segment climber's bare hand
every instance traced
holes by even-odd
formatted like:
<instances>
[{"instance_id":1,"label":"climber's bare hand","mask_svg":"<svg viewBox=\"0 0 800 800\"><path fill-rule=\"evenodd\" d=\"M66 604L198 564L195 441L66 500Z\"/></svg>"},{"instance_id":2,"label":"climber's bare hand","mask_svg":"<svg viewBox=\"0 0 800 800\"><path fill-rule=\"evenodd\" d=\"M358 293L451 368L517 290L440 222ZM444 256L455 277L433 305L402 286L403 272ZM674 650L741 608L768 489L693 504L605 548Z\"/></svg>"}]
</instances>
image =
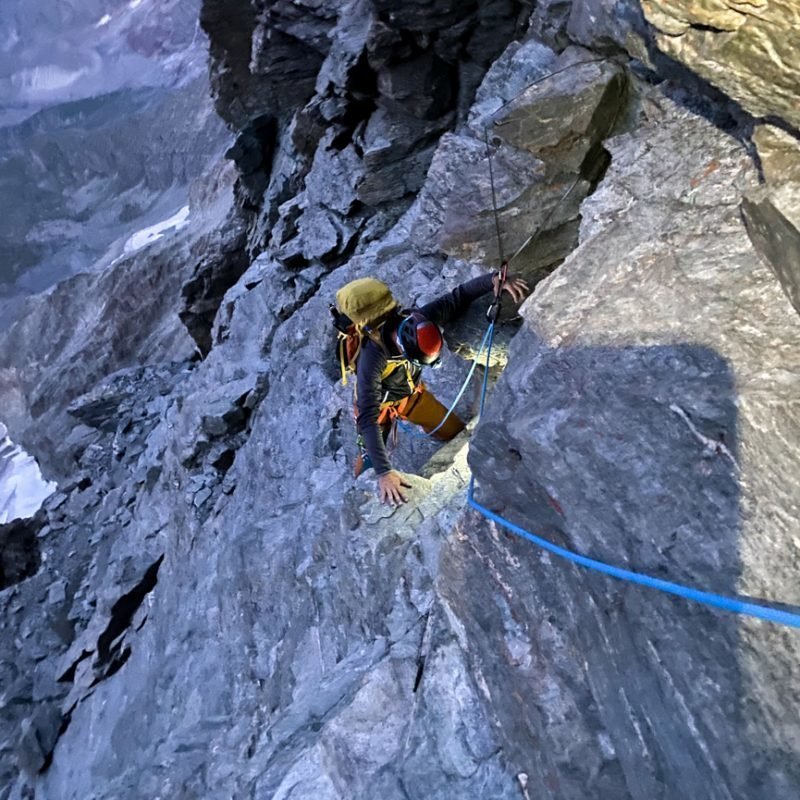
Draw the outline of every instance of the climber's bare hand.
<instances>
[{"instance_id":1,"label":"climber's bare hand","mask_svg":"<svg viewBox=\"0 0 800 800\"><path fill-rule=\"evenodd\" d=\"M515 303L521 303L529 291L528 283L522 278L518 276L510 276L507 279L503 287L504 291L511 295Z\"/></svg>"},{"instance_id":2,"label":"climber's bare hand","mask_svg":"<svg viewBox=\"0 0 800 800\"><path fill-rule=\"evenodd\" d=\"M503 291L508 292L511 296L515 303L520 303L529 291L528 285L525 279L519 276L508 276L503 286ZM495 294L497 293L500 277L497 273L493 278L493 282Z\"/></svg>"},{"instance_id":3,"label":"climber's bare hand","mask_svg":"<svg viewBox=\"0 0 800 800\"><path fill-rule=\"evenodd\" d=\"M407 498L401 490L403 488L411 489L411 485L405 482L398 472L393 470L378 477L378 492L381 502L395 506L407 502Z\"/></svg>"}]
</instances>

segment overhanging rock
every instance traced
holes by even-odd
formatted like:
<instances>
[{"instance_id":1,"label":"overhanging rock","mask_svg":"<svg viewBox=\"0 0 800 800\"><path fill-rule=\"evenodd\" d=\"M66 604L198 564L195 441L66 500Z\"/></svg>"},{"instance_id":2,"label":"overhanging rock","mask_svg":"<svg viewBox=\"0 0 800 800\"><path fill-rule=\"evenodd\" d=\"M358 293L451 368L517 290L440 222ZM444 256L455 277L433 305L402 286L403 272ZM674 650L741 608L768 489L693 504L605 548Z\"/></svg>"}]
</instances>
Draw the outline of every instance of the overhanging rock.
<instances>
[{"instance_id":1,"label":"overhanging rock","mask_svg":"<svg viewBox=\"0 0 800 800\"><path fill-rule=\"evenodd\" d=\"M800 106L797 101L800 88L800 20L795 0L773 3L762 0L746 4L726 0L696 3L685 0L645 0L641 4L646 18L656 31L655 39L660 49L721 89L756 117L772 115L782 118L795 127L800 126Z\"/></svg>"},{"instance_id":2,"label":"overhanging rock","mask_svg":"<svg viewBox=\"0 0 800 800\"><path fill-rule=\"evenodd\" d=\"M494 132L511 145L530 152L546 162L552 170L578 173L584 171L593 172L585 161L592 151L612 130L623 110L626 84L625 72L621 67L588 51L572 48L555 63L552 72L526 89L494 116Z\"/></svg>"},{"instance_id":3,"label":"overhanging rock","mask_svg":"<svg viewBox=\"0 0 800 800\"><path fill-rule=\"evenodd\" d=\"M429 195L433 210L426 224L439 227L438 246L449 255L490 264L500 263L500 250L493 206L496 201L504 256L520 253L520 261L513 267L535 282L574 248L579 205L607 166L608 158L601 144L624 114L627 79L621 67L575 47L558 57L538 42L517 48L509 48L488 74L484 84L494 87L512 63L532 78L528 85L520 84L500 108L481 97L487 90L479 89L476 110L464 132L444 138L435 156L422 197Z\"/></svg>"}]
</instances>

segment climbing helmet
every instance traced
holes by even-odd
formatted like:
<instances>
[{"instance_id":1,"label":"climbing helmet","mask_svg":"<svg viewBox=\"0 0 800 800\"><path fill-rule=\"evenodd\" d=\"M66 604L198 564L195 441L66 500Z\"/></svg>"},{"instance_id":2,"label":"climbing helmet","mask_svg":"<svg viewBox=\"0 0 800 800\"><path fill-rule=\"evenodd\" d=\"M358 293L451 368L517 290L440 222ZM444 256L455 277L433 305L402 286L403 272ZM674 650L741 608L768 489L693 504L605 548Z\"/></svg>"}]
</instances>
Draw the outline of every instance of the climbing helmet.
<instances>
[{"instance_id":1,"label":"climbing helmet","mask_svg":"<svg viewBox=\"0 0 800 800\"><path fill-rule=\"evenodd\" d=\"M410 311L402 320L398 328L397 340L404 357L418 366L437 366L440 360L443 343L442 333L437 324L425 317L420 311Z\"/></svg>"}]
</instances>

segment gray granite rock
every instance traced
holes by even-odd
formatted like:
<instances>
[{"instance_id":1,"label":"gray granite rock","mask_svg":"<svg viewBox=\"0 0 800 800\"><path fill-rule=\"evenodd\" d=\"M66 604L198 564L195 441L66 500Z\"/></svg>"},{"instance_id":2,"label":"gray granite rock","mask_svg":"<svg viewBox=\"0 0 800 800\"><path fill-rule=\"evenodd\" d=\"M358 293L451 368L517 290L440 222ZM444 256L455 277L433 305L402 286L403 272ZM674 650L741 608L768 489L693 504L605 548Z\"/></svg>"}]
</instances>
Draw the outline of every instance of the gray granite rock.
<instances>
[{"instance_id":1,"label":"gray granite rock","mask_svg":"<svg viewBox=\"0 0 800 800\"><path fill-rule=\"evenodd\" d=\"M800 137L791 134L776 126L768 124L756 125L752 138L758 153L765 179L771 183L780 183L784 181L800 181Z\"/></svg>"},{"instance_id":2,"label":"gray granite rock","mask_svg":"<svg viewBox=\"0 0 800 800\"><path fill-rule=\"evenodd\" d=\"M44 521L41 514L29 519L17 519L0 526L0 590L19 582L32 575L38 570L41 558L37 538L39 530L43 527Z\"/></svg>"},{"instance_id":3,"label":"gray granite rock","mask_svg":"<svg viewBox=\"0 0 800 800\"><path fill-rule=\"evenodd\" d=\"M507 257L524 248L535 233L556 229L576 218L580 201L588 189L588 183L573 173L548 174L547 164L533 155L509 146L490 144L488 152L486 142L475 135L448 135L442 139L429 171L429 179L421 193L424 212L416 221L414 235L416 246L429 252L443 251L453 256L499 266L499 247L493 207L492 176L497 207L503 251ZM570 241L557 258L563 258L574 242Z\"/></svg>"},{"instance_id":4,"label":"gray granite rock","mask_svg":"<svg viewBox=\"0 0 800 800\"><path fill-rule=\"evenodd\" d=\"M468 123L473 129L482 130L486 118L517 97L530 85L545 78L553 71L558 57L557 52L534 37L530 37L521 42L512 42L490 67L475 94L475 101L468 116Z\"/></svg>"},{"instance_id":5,"label":"gray granite rock","mask_svg":"<svg viewBox=\"0 0 800 800\"><path fill-rule=\"evenodd\" d=\"M647 64L651 63L650 51L651 41L641 6L639 2L627 2L615 7L611 0L572 0L569 12L566 32L571 41L596 51L615 51L622 47L632 56Z\"/></svg>"},{"instance_id":6,"label":"gray granite rock","mask_svg":"<svg viewBox=\"0 0 800 800\"><path fill-rule=\"evenodd\" d=\"M648 89L624 118L629 131L602 143L613 159L595 194L589 180L561 207L568 171L507 143L492 142L505 237L521 243L549 208L554 218L523 266L546 272L579 245L521 309L522 331L502 325L490 378L506 363L483 420L443 448L404 431L392 459L411 484L409 504L396 509L378 504L374 475L350 478L355 445L350 388L338 385L327 308L341 284L368 273L388 282L404 306L423 303L492 265L494 237L482 121L554 66L558 54L531 41L513 44L487 77L470 112L460 90L441 120L421 120L370 91L378 71L428 52L459 69L491 56L490 10L507 24L524 6L410 3L332 6L322 0L223 7L208 0L203 24L212 31L212 73L223 112L238 131L272 131L268 159L258 157L260 133L236 157L246 190L220 170L195 191L197 214L186 230L100 276L75 280L36 302L0 346L0 397L10 425L62 481L42 511L39 570L0 592L0 780L10 796L60 800L137 797L332 799L522 798L793 797L800 786L793 696L798 659L792 631L728 616L579 571L464 511L471 463L482 501L560 543L638 569L723 592L796 604L796 548L797 318L772 271L761 262L738 216L741 199L756 186L756 171L742 145L687 108L668 87ZM472 354L485 324L482 300L446 335L450 351L428 385L443 400L453 399L470 365L452 353ZM279 53L301 81L269 107ZM477 382L457 407L465 419L475 415ZM399 200L389 190L405 164L410 174ZM415 198L427 151L435 148L430 169ZM439 141L440 133L459 118L467 123ZM261 73L250 72L254 40ZM273 114L276 125L247 126ZM266 52L273 25L279 46Z\"/></svg>"},{"instance_id":7,"label":"gray granite rock","mask_svg":"<svg viewBox=\"0 0 800 800\"><path fill-rule=\"evenodd\" d=\"M535 5L530 21L530 30L536 38L551 47L560 51L570 44L570 40L567 31L572 5L572 0L545 0Z\"/></svg>"},{"instance_id":8,"label":"gray granite rock","mask_svg":"<svg viewBox=\"0 0 800 800\"><path fill-rule=\"evenodd\" d=\"M800 182L783 182L776 186L760 187L748 193L743 200L742 210L748 232L758 252L772 268L795 309L800 313Z\"/></svg>"},{"instance_id":9,"label":"gray granite rock","mask_svg":"<svg viewBox=\"0 0 800 800\"><path fill-rule=\"evenodd\" d=\"M615 64L600 60L592 52L576 49L567 51L554 63L551 71L537 83L528 87L492 116L494 133L515 147L529 151L559 171L589 174L595 174L594 165L585 161L597 156L592 152L611 132L624 113L626 78L624 71Z\"/></svg>"},{"instance_id":10,"label":"gray granite rock","mask_svg":"<svg viewBox=\"0 0 800 800\"><path fill-rule=\"evenodd\" d=\"M28 718L22 722L19 742L17 746L18 757L21 768L33 779L47 765L50 754L58 736L58 730L61 720L59 715L42 705L37 708L32 717Z\"/></svg>"},{"instance_id":11,"label":"gray granite rock","mask_svg":"<svg viewBox=\"0 0 800 800\"><path fill-rule=\"evenodd\" d=\"M489 72L478 91L466 130L443 138L432 163L422 197L424 213L420 215L415 238L419 247L425 242L456 257L499 265L500 254L494 210L496 202L504 256L523 256L513 267L533 280L564 257L574 246L579 203L607 166L600 143L626 115L625 77L620 68L584 51L573 48L559 57L537 42L511 46ZM541 254L534 253L540 237L547 239Z\"/></svg>"},{"instance_id":12,"label":"gray granite rock","mask_svg":"<svg viewBox=\"0 0 800 800\"><path fill-rule=\"evenodd\" d=\"M321 2L308 4L260 3L258 14L249 9L223 19L223 7L209 0L203 6L203 23L211 38L212 78L222 115L241 133L231 153L242 176L239 191L242 204L255 213L255 224L249 223L248 253L257 255L268 244L277 224L282 243L280 258L283 264L297 270L322 262L333 268L370 243L376 226L365 224L374 214L382 219L377 229L384 233L409 206L424 179L438 138L464 113L481 78L493 59L527 24L527 3L511 0L446 8L428 5L400 12L366 0L355 0L339 5ZM305 188L303 203L293 205L289 221L279 210ZM254 59L246 62L242 55L249 42Z\"/></svg>"},{"instance_id":13,"label":"gray granite rock","mask_svg":"<svg viewBox=\"0 0 800 800\"><path fill-rule=\"evenodd\" d=\"M601 188L584 203L581 245L522 308L526 324L513 342L509 362L470 447L480 502L554 543L629 569L729 595L741 594L797 607L794 487L786 479L796 458L791 442L800 429L796 401L800 328L774 274L760 263L738 215L739 197L755 184L755 171L740 145L662 97L660 120L606 143L614 160ZM479 636L477 664L499 718L508 757L554 797L676 797L692 793L714 798L791 796L800 784L800 765L785 693L795 683L796 637L785 629L716 612L576 568L473 516L464 522L466 547L455 540L442 557L448 595L469 641ZM492 598L475 599L473 588L488 569ZM525 714L504 705L508 696L527 697Z\"/></svg>"}]
</instances>

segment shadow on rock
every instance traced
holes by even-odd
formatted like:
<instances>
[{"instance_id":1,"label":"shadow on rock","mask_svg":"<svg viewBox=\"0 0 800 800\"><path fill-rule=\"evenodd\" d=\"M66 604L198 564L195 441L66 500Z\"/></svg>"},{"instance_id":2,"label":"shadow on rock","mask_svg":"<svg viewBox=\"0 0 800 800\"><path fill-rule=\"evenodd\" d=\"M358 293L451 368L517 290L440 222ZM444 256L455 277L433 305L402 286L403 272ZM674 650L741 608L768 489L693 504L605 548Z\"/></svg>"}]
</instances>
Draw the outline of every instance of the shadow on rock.
<instances>
[{"instance_id":1,"label":"shadow on rock","mask_svg":"<svg viewBox=\"0 0 800 800\"><path fill-rule=\"evenodd\" d=\"M754 692L768 706L769 688L747 685L742 658L748 647L763 648L767 660L773 628L596 574L557 559L509 533L473 517L465 525L467 535L450 540L442 555L439 585L445 602L465 631L473 670L481 682L507 757L542 798L584 798L588 796L640 798L691 796L714 798L791 796L800 784L797 753L776 752L753 730L770 722L744 707ZM528 331L515 340L511 353L519 364L523 347L537 352L517 374L504 376L473 441L469 460L478 482L475 498L516 524L580 553L628 569L726 595L735 595L742 570L740 551L740 472L738 464L736 390L728 362L707 347L682 344L647 347L545 347Z\"/></svg>"}]
</instances>

